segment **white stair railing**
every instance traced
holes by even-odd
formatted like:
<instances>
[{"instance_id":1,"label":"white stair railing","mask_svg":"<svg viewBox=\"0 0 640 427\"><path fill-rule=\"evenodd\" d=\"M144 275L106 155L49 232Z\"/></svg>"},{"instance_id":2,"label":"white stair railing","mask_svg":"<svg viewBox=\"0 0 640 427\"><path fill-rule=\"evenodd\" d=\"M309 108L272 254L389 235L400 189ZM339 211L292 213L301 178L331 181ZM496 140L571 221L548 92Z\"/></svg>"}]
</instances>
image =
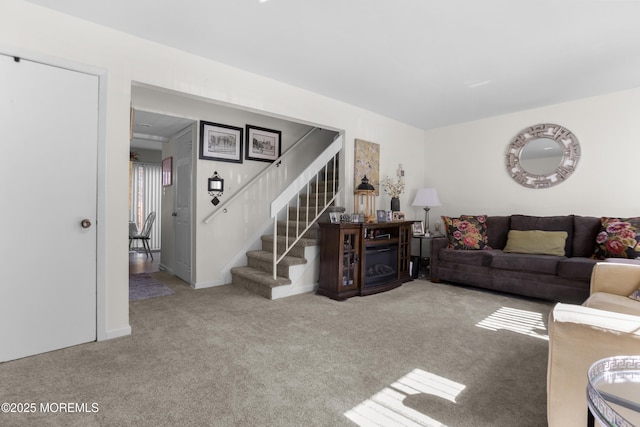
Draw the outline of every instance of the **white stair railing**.
<instances>
[{"instance_id":1,"label":"white stair railing","mask_svg":"<svg viewBox=\"0 0 640 427\"><path fill-rule=\"evenodd\" d=\"M273 279L277 278L277 265L281 261L317 220L335 200L340 190L338 175L338 155L344 148L344 137L340 134L327 149L310 164L271 204L271 216L273 220ZM285 225L284 248L281 255L278 255L278 218L284 217ZM289 236L290 207L295 207L294 217L296 226L294 236ZM301 208L305 208L305 216L304 227L300 226L300 214ZM306 195L304 206L301 206L301 195ZM311 212L315 208L312 217Z\"/></svg>"},{"instance_id":2,"label":"white stair railing","mask_svg":"<svg viewBox=\"0 0 640 427\"><path fill-rule=\"evenodd\" d=\"M313 127L298 140L284 153L274 162L270 164L270 165L244 185L240 190L235 192L232 196L219 205L216 210L207 216L203 221L205 224L210 222L217 215L226 211L227 206L232 204L236 199L245 195L245 190L253 186L276 168L277 168L282 164L283 160L286 160L288 155L295 152L296 148L302 144L309 136L320 128Z\"/></svg>"}]
</instances>

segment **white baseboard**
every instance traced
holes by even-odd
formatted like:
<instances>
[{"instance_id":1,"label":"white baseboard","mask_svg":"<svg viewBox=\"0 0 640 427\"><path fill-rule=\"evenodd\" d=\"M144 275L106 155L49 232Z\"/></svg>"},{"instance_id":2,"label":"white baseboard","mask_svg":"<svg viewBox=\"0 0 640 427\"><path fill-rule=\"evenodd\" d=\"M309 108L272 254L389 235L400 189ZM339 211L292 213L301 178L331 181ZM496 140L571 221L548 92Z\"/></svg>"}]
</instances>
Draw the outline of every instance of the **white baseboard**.
<instances>
[{"instance_id":1,"label":"white baseboard","mask_svg":"<svg viewBox=\"0 0 640 427\"><path fill-rule=\"evenodd\" d=\"M220 280L220 281L198 282L192 284L191 287L194 289L199 289L208 288L225 285L230 284L230 282L225 280Z\"/></svg>"},{"instance_id":2,"label":"white baseboard","mask_svg":"<svg viewBox=\"0 0 640 427\"><path fill-rule=\"evenodd\" d=\"M98 337L98 341L107 340L124 336L131 335L132 331L132 329L130 325L127 326L122 328L110 330L106 331L104 337Z\"/></svg>"},{"instance_id":3,"label":"white baseboard","mask_svg":"<svg viewBox=\"0 0 640 427\"><path fill-rule=\"evenodd\" d=\"M159 269L160 271L164 271L172 275L175 275L174 270L161 263L159 265Z\"/></svg>"}]
</instances>

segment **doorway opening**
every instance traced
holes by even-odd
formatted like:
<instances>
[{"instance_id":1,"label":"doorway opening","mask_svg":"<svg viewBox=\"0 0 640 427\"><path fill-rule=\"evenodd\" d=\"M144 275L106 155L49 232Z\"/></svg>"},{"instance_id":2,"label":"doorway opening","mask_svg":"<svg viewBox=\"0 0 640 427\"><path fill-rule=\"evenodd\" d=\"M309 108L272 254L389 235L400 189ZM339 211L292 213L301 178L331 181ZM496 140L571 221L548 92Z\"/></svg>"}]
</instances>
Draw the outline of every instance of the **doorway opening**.
<instances>
[{"instance_id":1,"label":"doorway opening","mask_svg":"<svg viewBox=\"0 0 640 427\"><path fill-rule=\"evenodd\" d=\"M196 121L164 114L136 109L132 113L132 129L130 149L129 188L129 211L130 233L141 232L149 215L156 216L149 231L147 249L141 241L133 240L129 250L129 274L154 273L163 270L174 275L175 253L173 246L180 233L191 233L190 229L176 227L174 201L177 196L178 186L175 174L176 168L176 152L186 129L192 129ZM180 277L189 283L191 277ZM187 175L191 173L191 163L189 163ZM187 136L191 144L192 133ZM166 178L168 172L171 179Z\"/></svg>"}]
</instances>

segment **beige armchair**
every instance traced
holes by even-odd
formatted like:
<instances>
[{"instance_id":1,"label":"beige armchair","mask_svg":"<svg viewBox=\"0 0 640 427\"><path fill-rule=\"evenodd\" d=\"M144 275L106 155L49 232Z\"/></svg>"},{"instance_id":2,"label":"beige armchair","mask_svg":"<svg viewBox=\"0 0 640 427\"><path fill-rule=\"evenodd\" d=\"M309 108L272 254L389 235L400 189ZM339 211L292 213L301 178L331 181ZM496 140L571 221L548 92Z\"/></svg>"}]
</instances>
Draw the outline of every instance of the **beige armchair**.
<instances>
[{"instance_id":1,"label":"beige armchair","mask_svg":"<svg viewBox=\"0 0 640 427\"><path fill-rule=\"evenodd\" d=\"M631 299L627 296L640 287L640 264L622 264L610 262L601 262L594 267L591 279L591 295L583 305L576 305L557 303L549 317L549 353L547 379L547 408L548 426L553 427L583 427L587 425L587 411L586 392L588 368L596 361L606 357L620 355L640 355L640 302Z\"/></svg>"}]
</instances>

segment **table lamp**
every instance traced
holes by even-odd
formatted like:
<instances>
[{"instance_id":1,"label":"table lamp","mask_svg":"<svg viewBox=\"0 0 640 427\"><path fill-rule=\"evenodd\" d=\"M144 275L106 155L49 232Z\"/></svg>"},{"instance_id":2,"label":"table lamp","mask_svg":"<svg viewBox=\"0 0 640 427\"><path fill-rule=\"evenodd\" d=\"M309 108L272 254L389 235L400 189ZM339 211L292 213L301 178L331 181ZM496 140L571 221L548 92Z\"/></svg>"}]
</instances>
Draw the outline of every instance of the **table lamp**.
<instances>
[{"instance_id":1,"label":"table lamp","mask_svg":"<svg viewBox=\"0 0 640 427\"><path fill-rule=\"evenodd\" d=\"M425 231L428 235L429 231L429 213L430 207L437 206L441 205L436 188L420 188L417 192L413 202L411 206L418 206L422 207L425 211Z\"/></svg>"}]
</instances>

